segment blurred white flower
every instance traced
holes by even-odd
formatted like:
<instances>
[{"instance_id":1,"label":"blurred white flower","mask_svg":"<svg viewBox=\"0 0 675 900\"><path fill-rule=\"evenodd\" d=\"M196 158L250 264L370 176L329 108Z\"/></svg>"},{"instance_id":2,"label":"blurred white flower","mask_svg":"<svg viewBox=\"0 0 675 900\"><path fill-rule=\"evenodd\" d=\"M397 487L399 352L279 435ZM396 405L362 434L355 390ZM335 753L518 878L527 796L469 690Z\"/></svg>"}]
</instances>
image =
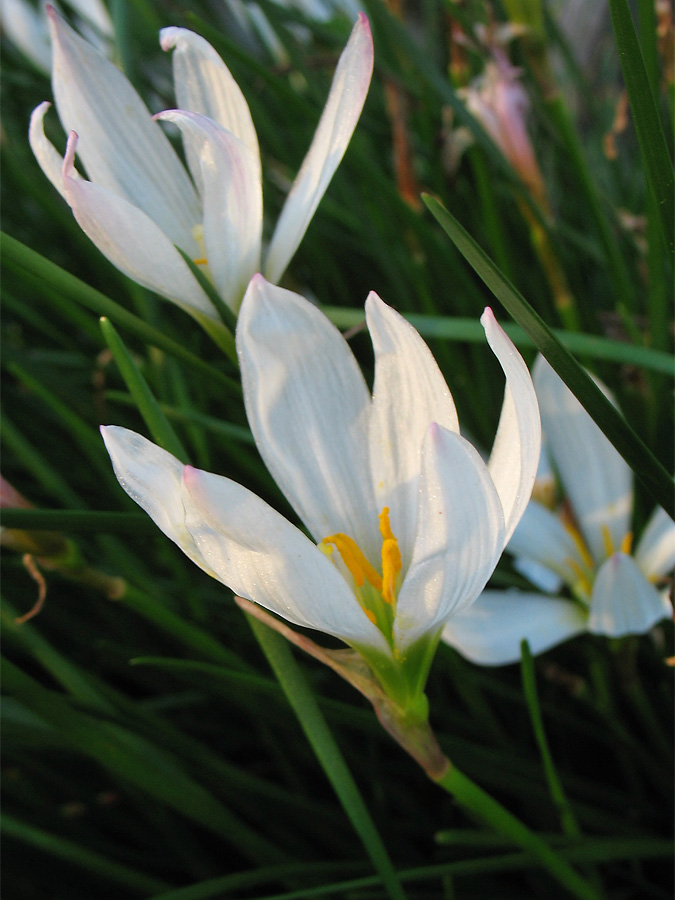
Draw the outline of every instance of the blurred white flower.
<instances>
[{"instance_id":1,"label":"blurred white flower","mask_svg":"<svg viewBox=\"0 0 675 900\"><path fill-rule=\"evenodd\" d=\"M160 34L163 50L172 49L177 108L153 117L124 75L71 29L53 10L49 13L54 52L53 89L59 117L69 136L64 159L44 135L43 119L50 103L41 103L31 115L30 144L45 174L68 202L80 226L111 262L132 279L182 306L212 331L219 319L216 309L178 249L201 266L223 300L236 312L251 276L261 268L263 213L260 157L257 138L246 100L223 61L203 38L183 28L164 28ZM310 147L286 201L262 264L264 274L274 283L282 277L346 149L365 101L373 66L373 46L368 20L361 14L337 66L328 99ZM173 122L182 133L189 170L188 174L156 119ZM90 180L82 179L74 165L76 151Z\"/></svg>"},{"instance_id":2,"label":"blurred white flower","mask_svg":"<svg viewBox=\"0 0 675 900\"><path fill-rule=\"evenodd\" d=\"M363 655L389 695L404 709L419 702L443 625L480 595L525 507L534 483L540 446L540 426L536 397L526 365L488 308L481 319L489 343L507 376L504 403L492 454L487 464L461 435L452 396L426 344L410 324L372 292L366 302L366 317L375 352L375 378L372 396L345 339L321 312L301 296L273 286L258 274L249 285L237 324L237 343L248 419L261 457L309 532L311 539L247 489L226 478L188 467L144 438L124 428L108 426L101 429L120 484L197 565L239 594L293 623L337 636Z\"/></svg>"},{"instance_id":3,"label":"blurred white flower","mask_svg":"<svg viewBox=\"0 0 675 900\"><path fill-rule=\"evenodd\" d=\"M566 584L570 598L515 591L486 591L467 612L455 618L443 634L444 639L470 659L481 664L498 665L520 660L520 641L526 637L533 653L539 653L583 631L614 637L643 633L674 612L666 592L656 586L675 566L675 524L662 508L657 508L648 523L635 550L631 554L633 490L630 468L548 363L539 356L532 374L541 412L544 440L566 496L560 508L551 510L553 474L544 455L534 495L507 547L515 556L515 567L539 588L555 594ZM604 384L599 387L612 398Z\"/></svg>"},{"instance_id":4,"label":"blurred white flower","mask_svg":"<svg viewBox=\"0 0 675 900\"><path fill-rule=\"evenodd\" d=\"M36 5L25 0L4 0L0 6L0 24L5 35L39 70L46 74L51 73L52 63L52 55L49 31L46 0L40 0ZM114 34L112 22L105 6L100 0L67 0L67 5L73 13L79 31L104 53L108 53ZM58 4L52 1L52 6L58 10Z\"/></svg>"}]
</instances>

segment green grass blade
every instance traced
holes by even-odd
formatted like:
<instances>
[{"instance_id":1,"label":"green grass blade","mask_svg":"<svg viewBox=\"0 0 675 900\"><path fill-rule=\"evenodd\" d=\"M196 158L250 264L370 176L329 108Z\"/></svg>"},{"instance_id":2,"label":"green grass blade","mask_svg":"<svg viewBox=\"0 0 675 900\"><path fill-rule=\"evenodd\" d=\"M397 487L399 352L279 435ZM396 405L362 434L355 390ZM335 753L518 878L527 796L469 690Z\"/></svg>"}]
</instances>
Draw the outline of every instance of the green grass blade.
<instances>
[{"instance_id":1,"label":"green grass blade","mask_svg":"<svg viewBox=\"0 0 675 900\"><path fill-rule=\"evenodd\" d=\"M452 215L434 198L424 194L424 202L455 245L486 285L522 327L603 432L626 461L647 491L671 516L675 518L675 486L672 477L575 359L556 337L532 307L503 275L490 259Z\"/></svg>"},{"instance_id":2,"label":"green grass blade","mask_svg":"<svg viewBox=\"0 0 675 900\"><path fill-rule=\"evenodd\" d=\"M568 836L579 837L581 833L573 811L568 801L557 773L550 750L544 727L543 719L538 699L533 658L528 644L525 639L521 644L521 667L523 690L529 712L533 730L540 754L551 797L558 810L562 829Z\"/></svg>"},{"instance_id":3,"label":"green grass blade","mask_svg":"<svg viewBox=\"0 0 675 900\"><path fill-rule=\"evenodd\" d=\"M152 436L157 443L184 463L188 463L188 454L169 421L159 406L146 381L113 325L107 318L101 318L101 329L122 376Z\"/></svg>"},{"instance_id":4,"label":"green grass blade","mask_svg":"<svg viewBox=\"0 0 675 900\"><path fill-rule=\"evenodd\" d=\"M675 213L675 186L672 163L644 60L627 0L608 0L618 52L648 185L659 211L664 235L672 253L674 245Z\"/></svg>"},{"instance_id":5,"label":"green grass blade","mask_svg":"<svg viewBox=\"0 0 675 900\"><path fill-rule=\"evenodd\" d=\"M285 639L265 625L248 615L249 623L292 708L295 713L310 744L381 879L391 900L406 900L395 870L349 769L312 692Z\"/></svg>"},{"instance_id":6,"label":"green grass blade","mask_svg":"<svg viewBox=\"0 0 675 900\"><path fill-rule=\"evenodd\" d=\"M550 329L555 337L569 350L575 354L593 359L637 366L675 378L675 356L667 352L594 335L555 329ZM481 344L485 344L485 333L478 319L401 313L426 339L442 339ZM330 306L321 306L322 310L335 325L342 329L348 329L365 323L364 310ZM529 348L537 346L522 327L512 323L504 323L503 328L518 348ZM664 336L667 342L667 327Z\"/></svg>"},{"instance_id":7,"label":"green grass blade","mask_svg":"<svg viewBox=\"0 0 675 900\"><path fill-rule=\"evenodd\" d=\"M227 388L233 393L240 394L240 386L237 382L183 347L180 343L167 336L106 296L10 236L3 233L0 248L2 252L2 264L10 270L20 274L33 284L43 286L50 291L56 290L62 295L91 310L100 316L104 316L150 345L161 349Z\"/></svg>"},{"instance_id":8,"label":"green grass blade","mask_svg":"<svg viewBox=\"0 0 675 900\"><path fill-rule=\"evenodd\" d=\"M157 533L157 527L149 517L142 513L134 513L101 511L34 509L6 509L0 510L0 521L4 527L23 530L60 531L72 533L102 533L129 534L136 535Z\"/></svg>"},{"instance_id":9,"label":"green grass blade","mask_svg":"<svg viewBox=\"0 0 675 900\"><path fill-rule=\"evenodd\" d=\"M177 759L163 749L120 725L89 716L73 708L66 698L52 690L45 689L7 660L2 660L2 673L6 689L60 733L67 738L74 750L94 760L115 776L138 787L154 799L199 823L239 850L243 855L255 862L284 862L284 854L228 809L205 788L185 773Z\"/></svg>"},{"instance_id":10,"label":"green grass blade","mask_svg":"<svg viewBox=\"0 0 675 900\"><path fill-rule=\"evenodd\" d=\"M104 878L106 882L114 882L129 890L146 895L167 889L165 883L136 871L85 848L78 842L71 841L25 823L4 812L0 824L0 829L5 836L26 843L33 849L73 864L78 868L92 872Z\"/></svg>"}]
</instances>

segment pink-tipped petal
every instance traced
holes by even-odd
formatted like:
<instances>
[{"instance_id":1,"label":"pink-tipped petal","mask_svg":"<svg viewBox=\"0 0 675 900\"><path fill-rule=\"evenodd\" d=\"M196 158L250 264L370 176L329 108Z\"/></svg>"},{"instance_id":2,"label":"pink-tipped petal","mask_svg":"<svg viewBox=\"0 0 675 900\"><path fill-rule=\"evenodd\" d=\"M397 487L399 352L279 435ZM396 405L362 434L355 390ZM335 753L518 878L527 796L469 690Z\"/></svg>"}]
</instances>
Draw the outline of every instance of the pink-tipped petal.
<instances>
[{"instance_id":1,"label":"pink-tipped petal","mask_svg":"<svg viewBox=\"0 0 675 900\"><path fill-rule=\"evenodd\" d=\"M172 242L187 249L192 241L192 229L201 219L198 199L185 170L170 143L122 72L73 31L53 9L49 13L54 56L53 87L58 114L66 132L75 131L79 134L78 153L90 180L137 206L165 232Z\"/></svg>"},{"instance_id":2,"label":"pink-tipped petal","mask_svg":"<svg viewBox=\"0 0 675 900\"><path fill-rule=\"evenodd\" d=\"M503 505L507 540L513 532L530 499L537 471L541 445L541 427L537 399L528 369L512 342L497 322L491 309L487 307L481 318L489 345L497 357L506 377L503 405L497 432L488 466Z\"/></svg>"},{"instance_id":3,"label":"pink-tipped petal","mask_svg":"<svg viewBox=\"0 0 675 900\"><path fill-rule=\"evenodd\" d=\"M234 311L238 310L250 278L259 269L262 232L262 193L260 180L253 155L243 142L210 119L194 113L175 110L161 113L158 118L172 122L180 128L184 136L189 136L199 168L199 183L203 201L203 232L208 268L218 293Z\"/></svg>"},{"instance_id":4,"label":"pink-tipped petal","mask_svg":"<svg viewBox=\"0 0 675 900\"><path fill-rule=\"evenodd\" d=\"M62 172L63 159L46 136L44 132L44 117L51 105L48 101L44 101L35 108L31 116L29 130L29 142L32 150L42 170L52 184L65 199L65 191ZM73 170L73 176L77 175Z\"/></svg>"},{"instance_id":5,"label":"pink-tipped petal","mask_svg":"<svg viewBox=\"0 0 675 900\"><path fill-rule=\"evenodd\" d=\"M187 467L184 474L183 493L187 526L197 547L217 578L238 594L281 616L294 624L322 631L347 641L371 647L388 654L388 649L382 634L368 619L352 591L331 561L299 530L262 500L242 486L226 478Z\"/></svg>"},{"instance_id":6,"label":"pink-tipped petal","mask_svg":"<svg viewBox=\"0 0 675 900\"><path fill-rule=\"evenodd\" d=\"M101 433L112 462L115 473L121 485L130 497L143 508L167 537L177 544L190 559L214 577L214 573L202 557L185 525L185 512L182 500L182 488L183 464L169 453L137 433L119 426L101 426Z\"/></svg>"},{"instance_id":7,"label":"pink-tipped petal","mask_svg":"<svg viewBox=\"0 0 675 900\"><path fill-rule=\"evenodd\" d=\"M370 26L367 17L361 13L354 27L348 43L339 60L327 101L311 145L285 203L270 244L264 269L265 276L274 284L279 281L296 250L326 189L346 150L361 113L367 95L373 68L374 51Z\"/></svg>"},{"instance_id":8,"label":"pink-tipped petal","mask_svg":"<svg viewBox=\"0 0 675 900\"><path fill-rule=\"evenodd\" d=\"M76 133L70 133L63 165L64 194L80 227L107 258L120 270L134 280L178 304L191 313L198 313L219 322L218 314L182 257L168 238L146 214L119 196L86 180L73 177L73 159L78 142Z\"/></svg>"},{"instance_id":9,"label":"pink-tipped petal","mask_svg":"<svg viewBox=\"0 0 675 900\"><path fill-rule=\"evenodd\" d=\"M207 116L240 139L250 150L255 168L257 180L261 179L260 156L257 137L246 100L226 65L210 44L202 37L187 29L178 27L167 27L160 30L160 45L165 52L173 49L172 59L177 106L181 109ZM193 143L187 135L186 148L192 172L196 169Z\"/></svg>"}]
</instances>

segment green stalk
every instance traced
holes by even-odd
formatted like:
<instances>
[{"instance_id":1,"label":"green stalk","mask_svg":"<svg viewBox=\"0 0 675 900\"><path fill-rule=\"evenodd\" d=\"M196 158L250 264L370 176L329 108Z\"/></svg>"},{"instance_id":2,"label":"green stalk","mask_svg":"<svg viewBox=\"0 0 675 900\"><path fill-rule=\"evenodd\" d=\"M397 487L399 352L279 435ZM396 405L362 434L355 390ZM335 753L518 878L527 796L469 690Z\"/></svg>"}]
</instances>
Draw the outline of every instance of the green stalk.
<instances>
[{"instance_id":1,"label":"green stalk","mask_svg":"<svg viewBox=\"0 0 675 900\"><path fill-rule=\"evenodd\" d=\"M391 900L406 900L400 881L351 773L310 688L300 668L296 662L286 639L248 613L247 619L299 722L313 750L382 881Z\"/></svg>"},{"instance_id":2,"label":"green stalk","mask_svg":"<svg viewBox=\"0 0 675 900\"><path fill-rule=\"evenodd\" d=\"M545 841L529 829L499 803L461 772L450 764L445 774L435 780L437 784L449 794L470 813L499 833L509 837L512 841L530 854L562 885L567 888L572 895L583 900L601 900L601 895L567 862L557 853L553 851Z\"/></svg>"},{"instance_id":3,"label":"green stalk","mask_svg":"<svg viewBox=\"0 0 675 900\"><path fill-rule=\"evenodd\" d=\"M581 837L581 831L573 811L565 794L554 764L544 726L540 705L538 700L533 658L527 640L522 640L521 645L521 669L524 695L530 715L533 730L540 754L551 797L558 810L562 829L565 834L572 837Z\"/></svg>"}]
</instances>

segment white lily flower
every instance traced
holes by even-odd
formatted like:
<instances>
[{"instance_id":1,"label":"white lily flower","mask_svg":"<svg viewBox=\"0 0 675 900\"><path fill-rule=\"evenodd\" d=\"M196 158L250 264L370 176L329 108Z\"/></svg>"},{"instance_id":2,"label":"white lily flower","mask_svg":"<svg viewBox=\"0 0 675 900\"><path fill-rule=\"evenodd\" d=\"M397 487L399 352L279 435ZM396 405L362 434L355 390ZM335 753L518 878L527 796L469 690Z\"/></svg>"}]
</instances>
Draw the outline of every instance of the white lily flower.
<instances>
[{"instance_id":1,"label":"white lily flower","mask_svg":"<svg viewBox=\"0 0 675 900\"><path fill-rule=\"evenodd\" d=\"M404 708L418 703L443 625L481 593L522 513L534 483L540 444L540 425L536 397L526 365L488 308L481 319L488 341L506 375L505 399L492 455L486 465L474 447L461 436L451 394L429 350L413 327L372 292L366 302L366 318L375 350L375 378L372 396L346 341L319 309L298 295L274 286L258 274L250 283L236 327L246 412L256 443L266 465L306 527L310 537L245 488L224 477L190 468L136 433L112 425L101 429L120 484L195 563L240 595L295 624L335 635L362 654L389 694Z\"/></svg>"},{"instance_id":2,"label":"white lily flower","mask_svg":"<svg viewBox=\"0 0 675 900\"><path fill-rule=\"evenodd\" d=\"M538 587L553 594L566 584L570 597L512 591L486 591L466 613L454 618L442 637L472 661L488 665L506 664L520 660L520 643L525 637L535 655L581 632L617 637L644 633L674 612L666 591L658 589L658 584L675 566L675 524L661 507L652 514L633 555L631 525L633 490L631 470L571 392L542 356L538 358L533 370L533 379L540 406L545 442L567 498L557 510L552 510L551 473L545 455L539 473L544 475L507 547L516 555L515 566ZM612 399L606 387L597 381L602 390Z\"/></svg>"},{"instance_id":3,"label":"white lily flower","mask_svg":"<svg viewBox=\"0 0 675 900\"><path fill-rule=\"evenodd\" d=\"M124 75L77 34L51 9L50 24L54 53L53 88L58 114L70 140L63 159L44 134L43 119L50 104L42 102L31 115L30 144L45 174L68 202L80 226L112 263L134 280L178 304L206 325L220 322L214 306L178 249L200 266L224 301L236 312L251 276L261 268L263 211L260 160L257 138L246 100L221 58L203 38L183 28L164 28L160 37L163 50L173 49L173 69L178 108L153 117ZM309 151L288 196L261 269L275 283L282 277L347 147L365 100L373 68L373 45L368 19L360 15L338 64L326 104ZM172 121L182 131L190 175L185 169L156 119ZM74 164L76 151L90 181L79 176Z\"/></svg>"}]
</instances>

